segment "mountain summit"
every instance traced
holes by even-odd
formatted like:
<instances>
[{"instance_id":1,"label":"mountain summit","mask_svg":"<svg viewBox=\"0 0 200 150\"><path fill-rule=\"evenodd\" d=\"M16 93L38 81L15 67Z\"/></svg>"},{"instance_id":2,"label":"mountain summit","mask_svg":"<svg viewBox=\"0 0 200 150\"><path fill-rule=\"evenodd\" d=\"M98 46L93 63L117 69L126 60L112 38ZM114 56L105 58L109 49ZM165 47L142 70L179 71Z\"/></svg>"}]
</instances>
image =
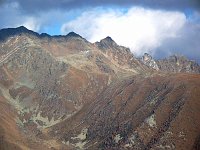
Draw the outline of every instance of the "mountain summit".
<instances>
[{"instance_id":1,"label":"mountain summit","mask_svg":"<svg viewBox=\"0 0 200 150\"><path fill-rule=\"evenodd\" d=\"M66 35L69 37L80 37L83 38L81 36L74 32L70 32Z\"/></svg>"},{"instance_id":2,"label":"mountain summit","mask_svg":"<svg viewBox=\"0 0 200 150\"><path fill-rule=\"evenodd\" d=\"M5 40L10 37L15 36L22 34L26 34L31 35L38 36L39 34L30 30L29 31L26 27L22 26L19 26L21 27L13 28L1 29L0 32L0 40Z\"/></svg>"},{"instance_id":3,"label":"mountain summit","mask_svg":"<svg viewBox=\"0 0 200 150\"><path fill-rule=\"evenodd\" d=\"M82 149L93 150L100 149L104 150L117 149L137 149L141 150L158 149L173 149L180 150L199 149L200 117L200 103L199 99L200 95L200 76L197 64L183 57L174 56L161 60L156 60L148 54L144 54L142 59L137 58L131 53L130 49L119 45L109 37L107 37L99 42L91 43L76 33L72 32L65 36L51 36L47 34L38 34L23 27L0 30L0 150L11 150L15 149L19 150L36 149L49 150L53 149L58 150L78 150Z\"/></svg>"}]
</instances>

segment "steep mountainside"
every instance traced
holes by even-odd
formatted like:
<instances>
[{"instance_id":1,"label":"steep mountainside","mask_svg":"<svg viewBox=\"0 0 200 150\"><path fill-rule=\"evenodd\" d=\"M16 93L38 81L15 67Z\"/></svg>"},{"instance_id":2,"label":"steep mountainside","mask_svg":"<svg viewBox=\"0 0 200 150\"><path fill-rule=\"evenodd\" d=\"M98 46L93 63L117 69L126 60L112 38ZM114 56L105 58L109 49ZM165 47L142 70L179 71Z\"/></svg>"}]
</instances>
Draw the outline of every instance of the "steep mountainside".
<instances>
[{"instance_id":1,"label":"steep mountainside","mask_svg":"<svg viewBox=\"0 0 200 150\"><path fill-rule=\"evenodd\" d=\"M200 74L172 74L164 72L160 64L168 65L165 61L158 63L159 71L147 66L151 63L143 63L135 57L128 48L118 45L109 37L95 43L91 43L76 33L72 32L65 36L51 36L47 34L38 34L23 27L0 30L0 150L52 149L62 150L85 149L192 149L198 149L199 145L200 128L199 111L200 103L199 99L200 87ZM142 59L150 61L147 54L147 58Z\"/></svg>"}]
</instances>

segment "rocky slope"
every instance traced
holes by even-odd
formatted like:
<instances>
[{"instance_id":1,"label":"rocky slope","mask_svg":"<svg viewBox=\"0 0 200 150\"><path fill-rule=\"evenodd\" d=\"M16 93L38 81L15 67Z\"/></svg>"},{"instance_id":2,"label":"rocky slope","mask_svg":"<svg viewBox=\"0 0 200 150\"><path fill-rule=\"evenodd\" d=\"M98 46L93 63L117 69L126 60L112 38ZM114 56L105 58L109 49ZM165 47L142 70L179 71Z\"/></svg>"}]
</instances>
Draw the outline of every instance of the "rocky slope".
<instances>
[{"instance_id":1,"label":"rocky slope","mask_svg":"<svg viewBox=\"0 0 200 150\"><path fill-rule=\"evenodd\" d=\"M200 73L200 66L194 61L188 60L186 57L182 56L178 56L174 55L170 57L162 60L158 60L157 63L159 67L160 70L165 71L173 72L177 73L178 72L195 73Z\"/></svg>"},{"instance_id":2,"label":"rocky slope","mask_svg":"<svg viewBox=\"0 0 200 150\"><path fill-rule=\"evenodd\" d=\"M190 73L200 73L200 66L194 61L192 61L183 56L174 55L169 57L169 58L162 59L158 60L154 60L150 54L145 53L141 59L141 62L145 64L147 66L156 70L159 70L165 72L172 72L177 73L181 72Z\"/></svg>"},{"instance_id":3,"label":"rocky slope","mask_svg":"<svg viewBox=\"0 0 200 150\"><path fill-rule=\"evenodd\" d=\"M51 149L63 150L67 149L71 150L76 149L184 149L198 149L199 145L200 125L199 115L200 99L200 75L184 74L173 74L162 72L161 65L157 62L157 66L150 56L146 54L143 60L148 60L148 63L143 63L135 57L128 48L118 45L109 37L95 43L91 43L86 40L76 33L72 32L64 36L51 36L47 34L38 34L23 27L0 30L0 123L0 149L10 150L42 149L46 150Z\"/></svg>"}]
</instances>

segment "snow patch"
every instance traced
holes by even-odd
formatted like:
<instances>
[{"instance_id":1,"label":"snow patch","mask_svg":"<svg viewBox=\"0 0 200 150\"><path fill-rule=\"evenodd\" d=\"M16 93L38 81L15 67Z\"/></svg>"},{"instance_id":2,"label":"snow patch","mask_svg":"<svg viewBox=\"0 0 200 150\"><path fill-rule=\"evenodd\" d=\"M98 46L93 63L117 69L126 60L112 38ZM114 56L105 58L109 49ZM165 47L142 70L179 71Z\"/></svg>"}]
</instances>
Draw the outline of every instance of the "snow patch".
<instances>
[{"instance_id":1,"label":"snow patch","mask_svg":"<svg viewBox=\"0 0 200 150\"><path fill-rule=\"evenodd\" d=\"M121 134L117 134L114 138L116 144L117 143L123 138L119 135Z\"/></svg>"},{"instance_id":2,"label":"snow patch","mask_svg":"<svg viewBox=\"0 0 200 150\"><path fill-rule=\"evenodd\" d=\"M146 123L151 127L156 127L156 125L155 114L152 115L145 120Z\"/></svg>"},{"instance_id":3,"label":"snow patch","mask_svg":"<svg viewBox=\"0 0 200 150\"><path fill-rule=\"evenodd\" d=\"M134 141L136 138L134 134L129 138L129 143L125 144L124 147L127 148L131 148L135 145L135 141Z\"/></svg>"},{"instance_id":4,"label":"snow patch","mask_svg":"<svg viewBox=\"0 0 200 150\"><path fill-rule=\"evenodd\" d=\"M60 122L62 120L60 119L55 120L53 116L50 121L48 118L49 117L45 117L41 116L41 112L37 113L39 114L33 116L31 119L37 124L38 128L46 128L54 125ZM43 125L42 126L38 124L37 120L44 122L43 123Z\"/></svg>"},{"instance_id":5,"label":"snow patch","mask_svg":"<svg viewBox=\"0 0 200 150\"><path fill-rule=\"evenodd\" d=\"M83 128L85 129L82 129L81 133L78 135L76 136L78 137L73 137L70 139L74 139L85 140L87 136L88 129L87 128Z\"/></svg>"},{"instance_id":6,"label":"snow patch","mask_svg":"<svg viewBox=\"0 0 200 150\"><path fill-rule=\"evenodd\" d=\"M72 140L80 140L74 144L73 143L69 143L77 148L82 149L83 149L85 145L86 143L87 145L87 141L85 141L87 137L87 134L88 130L89 129L86 128L82 129L81 133L75 137L71 137Z\"/></svg>"}]
</instances>

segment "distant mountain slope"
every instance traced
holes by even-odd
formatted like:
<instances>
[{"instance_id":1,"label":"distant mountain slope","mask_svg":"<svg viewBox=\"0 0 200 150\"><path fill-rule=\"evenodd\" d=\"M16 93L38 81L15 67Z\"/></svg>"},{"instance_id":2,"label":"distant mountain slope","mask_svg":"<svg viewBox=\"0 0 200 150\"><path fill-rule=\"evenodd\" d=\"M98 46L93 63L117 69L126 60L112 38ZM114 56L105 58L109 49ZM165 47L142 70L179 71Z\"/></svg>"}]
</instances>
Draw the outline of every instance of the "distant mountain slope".
<instances>
[{"instance_id":1,"label":"distant mountain slope","mask_svg":"<svg viewBox=\"0 0 200 150\"><path fill-rule=\"evenodd\" d=\"M168 72L166 71L173 72L178 72L195 73L200 73L200 66L194 61L188 60L186 57L182 56L178 56L174 55L162 60L158 60L157 63L160 69L160 70L164 71Z\"/></svg>"},{"instance_id":2,"label":"distant mountain slope","mask_svg":"<svg viewBox=\"0 0 200 150\"><path fill-rule=\"evenodd\" d=\"M149 54L145 53L141 60L145 65L156 70L159 70L165 72L172 72L176 73L180 72L191 73L200 73L200 67L198 63L194 61L192 61L183 56L179 56L175 55L171 56L168 58L158 60L154 60Z\"/></svg>"}]
</instances>

